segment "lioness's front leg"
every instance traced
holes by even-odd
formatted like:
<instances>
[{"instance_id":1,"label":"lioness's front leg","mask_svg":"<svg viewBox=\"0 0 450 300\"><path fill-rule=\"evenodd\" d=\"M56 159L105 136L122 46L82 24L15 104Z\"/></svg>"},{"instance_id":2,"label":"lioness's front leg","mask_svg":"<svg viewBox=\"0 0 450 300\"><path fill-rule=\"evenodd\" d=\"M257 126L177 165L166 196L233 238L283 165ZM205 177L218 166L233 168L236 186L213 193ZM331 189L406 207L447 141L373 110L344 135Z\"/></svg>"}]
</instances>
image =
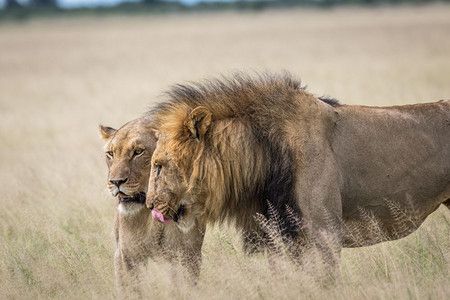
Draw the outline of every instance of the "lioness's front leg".
<instances>
[{"instance_id":1,"label":"lioness's front leg","mask_svg":"<svg viewBox=\"0 0 450 300\"><path fill-rule=\"evenodd\" d=\"M145 282L141 281L146 278L140 273L145 272L145 266L149 260L158 260L162 259L170 262L175 265L179 264L187 271L182 275L186 274L194 284L197 280L200 272L201 258L201 250L203 242L205 230L205 225L197 223L189 233L184 233L174 224L161 224L151 219L150 214L146 211L143 212L144 219L138 220L137 218L124 220L122 218L121 228L119 241L116 248L115 259L116 281L118 294L120 298L127 297L138 297L143 294L142 283L145 288ZM135 226L140 223L142 226Z\"/></svg>"},{"instance_id":2,"label":"lioness's front leg","mask_svg":"<svg viewBox=\"0 0 450 300\"><path fill-rule=\"evenodd\" d=\"M138 264L134 262L122 252L120 248L117 248L115 252L114 262L115 274L115 280L117 295L120 299L131 297L137 297L140 295L139 284Z\"/></svg>"}]
</instances>

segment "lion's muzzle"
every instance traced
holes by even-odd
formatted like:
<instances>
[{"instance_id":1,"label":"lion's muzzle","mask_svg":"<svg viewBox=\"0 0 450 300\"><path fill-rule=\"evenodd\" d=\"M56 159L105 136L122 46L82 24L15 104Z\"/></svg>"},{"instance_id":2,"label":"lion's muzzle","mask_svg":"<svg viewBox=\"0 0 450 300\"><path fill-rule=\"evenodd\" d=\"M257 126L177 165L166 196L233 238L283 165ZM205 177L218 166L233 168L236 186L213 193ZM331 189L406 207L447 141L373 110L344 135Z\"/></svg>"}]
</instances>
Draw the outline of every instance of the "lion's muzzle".
<instances>
[{"instance_id":1,"label":"lion's muzzle","mask_svg":"<svg viewBox=\"0 0 450 300\"><path fill-rule=\"evenodd\" d=\"M158 221L162 223L170 223L171 219L175 222L179 222L178 221L184 214L186 210L184 206L185 205L180 205L178 209L170 217L171 213L169 212L174 211L169 209L161 210L157 208L152 208L151 212L153 219Z\"/></svg>"},{"instance_id":2,"label":"lion's muzzle","mask_svg":"<svg viewBox=\"0 0 450 300\"><path fill-rule=\"evenodd\" d=\"M162 223L170 223L170 221L171 219L164 216L165 215L158 210L159 209L153 208L151 212L153 219L158 221Z\"/></svg>"}]
</instances>

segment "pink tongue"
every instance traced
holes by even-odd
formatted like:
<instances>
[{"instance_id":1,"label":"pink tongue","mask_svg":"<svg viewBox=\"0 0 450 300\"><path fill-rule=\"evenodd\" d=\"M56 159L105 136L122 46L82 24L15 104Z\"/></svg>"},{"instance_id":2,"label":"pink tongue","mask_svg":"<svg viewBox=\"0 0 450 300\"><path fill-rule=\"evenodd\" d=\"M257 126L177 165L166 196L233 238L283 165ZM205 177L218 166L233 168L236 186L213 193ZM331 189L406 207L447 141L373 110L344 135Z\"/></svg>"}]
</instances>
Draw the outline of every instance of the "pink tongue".
<instances>
[{"instance_id":1,"label":"pink tongue","mask_svg":"<svg viewBox=\"0 0 450 300\"><path fill-rule=\"evenodd\" d=\"M166 219L162 213L158 210L157 209L153 209L151 212L153 219L163 223L169 223L170 221L170 219Z\"/></svg>"}]
</instances>

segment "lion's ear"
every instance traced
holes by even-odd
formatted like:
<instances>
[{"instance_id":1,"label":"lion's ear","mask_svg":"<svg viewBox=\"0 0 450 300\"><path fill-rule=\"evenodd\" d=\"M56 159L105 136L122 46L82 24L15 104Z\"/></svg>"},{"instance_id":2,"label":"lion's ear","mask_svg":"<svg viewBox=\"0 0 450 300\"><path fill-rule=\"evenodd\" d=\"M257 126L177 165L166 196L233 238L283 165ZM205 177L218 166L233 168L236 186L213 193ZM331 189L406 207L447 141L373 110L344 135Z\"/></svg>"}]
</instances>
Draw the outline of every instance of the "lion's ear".
<instances>
[{"instance_id":1,"label":"lion's ear","mask_svg":"<svg viewBox=\"0 0 450 300\"><path fill-rule=\"evenodd\" d=\"M101 125L99 125L100 134L103 139L106 140L110 139L112 136L117 130L113 128Z\"/></svg>"},{"instance_id":2,"label":"lion's ear","mask_svg":"<svg viewBox=\"0 0 450 300\"><path fill-rule=\"evenodd\" d=\"M212 114L206 107L202 106L198 106L192 110L187 119L185 123L193 138L198 139L203 138L208 130L210 125L212 121Z\"/></svg>"},{"instance_id":3,"label":"lion's ear","mask_svg":"<svg viewBox=\"0 0 450 300\"><path fill-rule=\"evenodd\" d=\"M152 137L156 140L158 140L160 136L160 131L154 128L150 128L149 132Z\"/></svg>"}]
</instances>

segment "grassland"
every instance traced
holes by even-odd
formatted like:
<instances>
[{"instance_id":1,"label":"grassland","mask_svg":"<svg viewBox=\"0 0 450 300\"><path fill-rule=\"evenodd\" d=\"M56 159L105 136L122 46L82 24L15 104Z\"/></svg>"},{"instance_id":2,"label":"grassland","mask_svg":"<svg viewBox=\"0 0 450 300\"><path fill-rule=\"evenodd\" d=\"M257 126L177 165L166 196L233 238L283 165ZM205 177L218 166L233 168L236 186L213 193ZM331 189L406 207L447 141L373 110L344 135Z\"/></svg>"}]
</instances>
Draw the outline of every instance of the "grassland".
<instances>
[{"instance_id":1,"label":"grassland","mask_svg":"<svg viewBox=\"0 0 450 300\"><path fill-rule=\"evenodd\" d=\"M0 31L0 298L114 298L112 254L113 248L112 230L114 203L105 188L106 170L97 125L101 123L116 126L141 115L147 107L159 99L161 93L169 84L239 71L274 71L287 70L301 78L313 93L334 96L343 102L373 105L389 105L431 101L450 97L450 6L431 6L361 9L347 8L328 10L281 10L256 13L230 13L153 16L35 20L22 23L1 23ZM275 273L263 256L247 257L242 254L236 233L231 229L212 228L207 232L202 273L198 286L193 288L172 277L165 264L151 263L148 267L148 297L192 299L213 298L238 299L242 298L405 299L448 299L450 294L450 212L441 206L417 232L402 240L361 249L347 249L343 251L342 278L332 287L322 287L306 272L281 261Z\"/></svg>"}]
</instances>

